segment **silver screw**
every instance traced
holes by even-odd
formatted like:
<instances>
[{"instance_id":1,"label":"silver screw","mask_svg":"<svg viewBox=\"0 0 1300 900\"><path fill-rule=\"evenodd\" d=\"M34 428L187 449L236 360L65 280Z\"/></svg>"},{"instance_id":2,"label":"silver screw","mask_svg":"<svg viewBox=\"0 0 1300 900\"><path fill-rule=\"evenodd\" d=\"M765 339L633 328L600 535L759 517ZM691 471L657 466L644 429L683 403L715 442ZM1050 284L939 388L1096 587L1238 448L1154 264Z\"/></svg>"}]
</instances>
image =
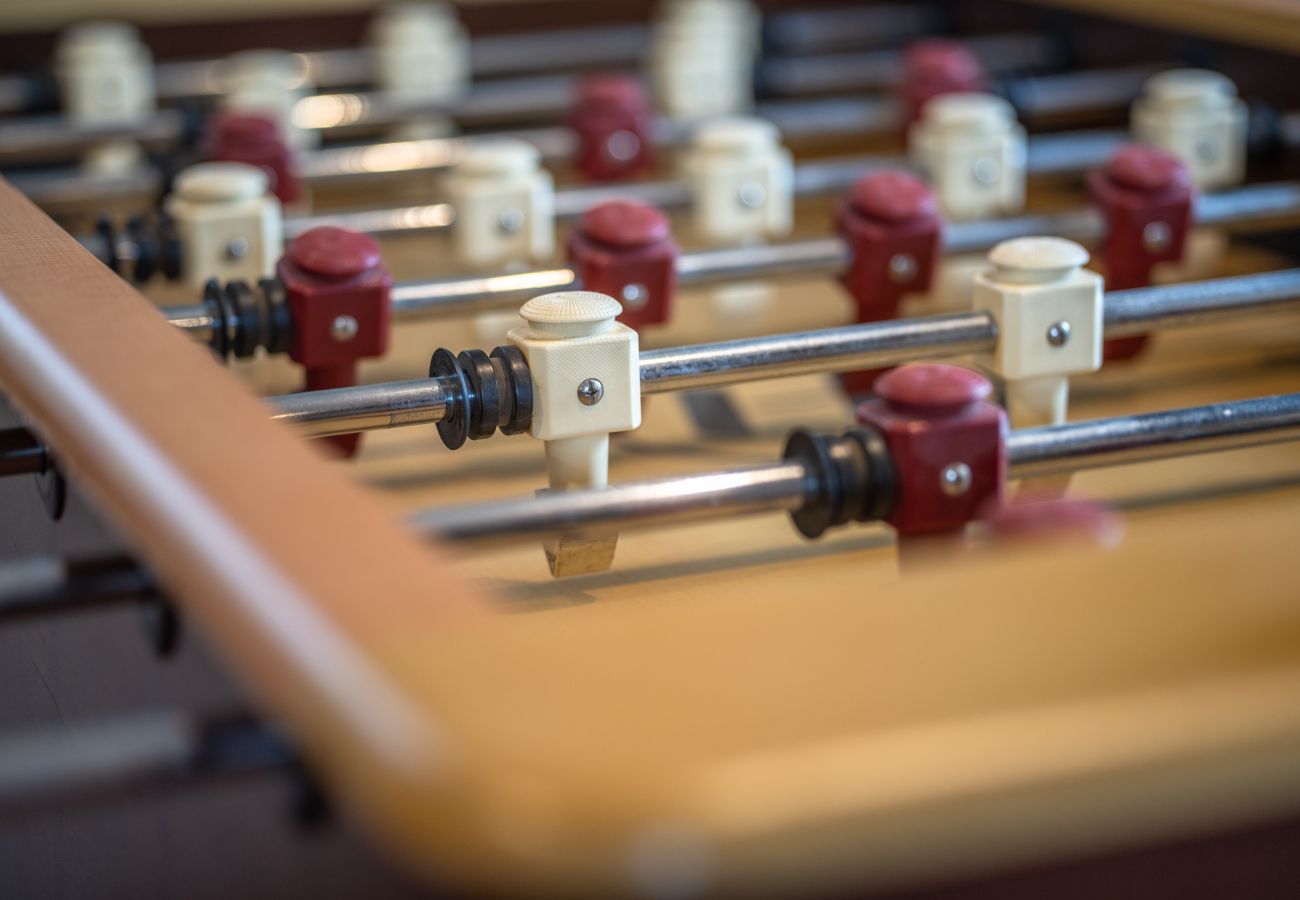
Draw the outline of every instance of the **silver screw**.
<instances>
[{"instance_id":1,"label":"silver screw","mask_svg":"<svg viewBox=\"0 0 1300 900\"><path fill-rule=\"evenodd\" d=\"M1170 226L1162 221L1154 221L1149 223L1144 227L1142 235L1143 244L1148 251L1153 253L1162 251L1168 247L1172 239L1172 232Z\"/></svg>"},{"instance_id":2,"label":"silver screw","mask_svg":"<svg viewBox=\"0 0 1300 900\"><path fill-rule=\"evenodd\" d=\"M750 209L757 209L763 204L766 198L765 188L757 182L750 182L743 183L738 192L738 199L741 206Z\"/></svg>"},{"instance_id":3,"label":"silver screw","mask_svg":"<svg viewBox=\"0 0 1300 900\"><path fill-rule=\"evenodd\" d=\"M888 273L890 280L897 284L903 284L911 282L916 276L918 271L918 265L916 259L909 254L901 253L891 257L888 264Z\"/></svg>"},{"instance_id":4,"label":"silver screw","mask_svg":"<svg viewBox=\"0 0 1300 900\"><path fill-rule=\"evenodd\" d=\"M225 258L230 261L237 261L245 257L250 249L249 242L243 237L236 237L228 241L224 249Z\"/></svg>"},{"instance_id":5,"label":"silver screw","mask_svg":"<svg viewBox=\"0 0 1300 900\"><path fill-rule=\"evenodd\" d=\"M1000 166L997 160L990 157L982 157L973 162L971 174L975 184L985 187L996 185L1000 178Z\"/></svg>"},{"instance_id":6,"label":"silver screw","mask_svg":"<svg viewBox=\"0 0 1300 900\"><path fill-rule=\"evenodd\" d=\"M585 406L593 406L599 403L603 396L604 391L603 384L598 380L594 378L588 378L579 384L577 391L577 395L581 404Z\"/></svg>"},{"instance_id":7,"label":"silver screw","mask_svg":"<svg viewBox=\"0 0 1300 900\"><path fill-rule=\"evenodd\" d=\"M635 159L641 148L641 141L635 133L627 130L620 130L613 133L607 138L604 149L606 157L615 162L625 163Z\"/></svg>"},{"instance_id":8,"label":"silver screw","mask_svg":"<svg viewBox=\"0 0 1300 900\"><path fill-rule=\"evenodd\" d=\"M957 462L946 466L940 473L940 486L943 493L950 497L957 497L963 495L970 489L972 481L972 474L968 464Z\"/></svg>"},{"instance_id":9,"label":"silver screw","mask_svg":"<svg viewBox=\"0 0 1300 900\"><path fill-rule=\"evenodd\" d=\"M518 232L524 226L524 213L520 210L516 208L508 208L501 211L498 218L498 228L503 234L508 235Z\"/></svg>"},{"instance_id":10,"label":"silver screw","mask_svg":"<svg viewBox=\"0 0 1300 900\"><path fill-rule=\"evenodd\" d=\"M1203 162L1211 163L1217 161L1220 156L1220 149L1218 141L1211 137L1204 137L1196 141L1194 147L1194 151L1197 158Z\"/></svg>"},{"instance_id":11,"label":"silver screw","mask_svg":"<svg viewBox=\"0 0 1300 900\"><path fill-rule=\"evenodd\" d=\"M621 292L621 299L626 307L635 309L644 306L648 301L648 289L644 285L637 283L631 283L624 286Z\"/></svg>"},{"instance_id":12,"label":"silver screw","mask_svg":"<svg viewBox=\"0 0 1300 900\"><path fill-rule=\"evenodd\" d=\"M1061 320L1050 325L1047 330L1046 334L1047 342L1054 347L1064 347L1068 342L1071 335L1071 327L1069 321Z\"/></svg>"},{"instance_id":13,"label":"silver screw","mask_svg":"<svg viewBox=\"0 0 1300 900\"><path fill-rule=\"evenodd\" d=\"M336 317L332 322L330 332L331 336L336 342L345 343L353 339L359 331L359 323L353 316L344 314Z\"/></svg>"}]
</instances>

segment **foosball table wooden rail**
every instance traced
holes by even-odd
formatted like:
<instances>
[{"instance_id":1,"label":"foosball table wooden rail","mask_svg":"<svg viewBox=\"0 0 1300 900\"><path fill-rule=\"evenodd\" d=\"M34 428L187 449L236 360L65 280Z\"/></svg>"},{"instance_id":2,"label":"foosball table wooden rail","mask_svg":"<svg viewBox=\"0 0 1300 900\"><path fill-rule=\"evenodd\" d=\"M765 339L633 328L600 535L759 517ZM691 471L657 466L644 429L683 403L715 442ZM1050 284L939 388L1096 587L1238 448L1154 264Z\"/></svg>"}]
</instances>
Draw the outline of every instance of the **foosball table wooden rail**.
<instances>
[{"instance_id":1,"label":"foosball table wooden rail","mask_svg":"<svg viewBox=\"0 0 1300 900\"><path fill-rule=\"evenodd\" d=\"M330 797L413 870L482 892L649 893L834 891L850 884L885 887L1240 823L1260 822L1300 806L1300 686L1293 492L1259 508L1231 507L1190 519L1176 533L1138 528L1119 547L1065 546L963 560L901 579L873 574L800 593L799 573L771 574L798 603L725 595L685 623L664 603L612 604L593 616L523 615L463 585L444 555L402 524L398 512L319 455L236 379L7 185L0 189L0 383L58 460L235 672L261 714L280 724ZM187 733L170 719L153 736Z\"/></svg>"}]
</instances>

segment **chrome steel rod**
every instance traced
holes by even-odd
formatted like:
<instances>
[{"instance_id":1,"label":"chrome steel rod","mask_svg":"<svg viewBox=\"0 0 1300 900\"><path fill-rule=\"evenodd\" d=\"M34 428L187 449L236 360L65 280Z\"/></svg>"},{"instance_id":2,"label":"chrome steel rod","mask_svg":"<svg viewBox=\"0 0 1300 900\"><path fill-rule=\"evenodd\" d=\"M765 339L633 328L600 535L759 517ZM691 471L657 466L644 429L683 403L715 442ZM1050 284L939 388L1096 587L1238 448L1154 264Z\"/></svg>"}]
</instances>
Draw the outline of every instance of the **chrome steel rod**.
<instances>
[{"instance_id":1,"label":"chrome steel rod","mask_svg":"<svg viewBox=\"0 0 1300 900\"><path fill-rule=\"evenodd\" d=\"M209 718L178 711L142 711L89 721L12 731L0 736L0 817L49 812L52 808L138 798L142 792L197 784L205 780L258 774L295 765L296 755L278 732L246 715Z\"/></svg>"},{"instance_id":2,"label":"chrome steel rod","mask_svg":"<svg viewBox=\"0 0 1300 900\"><path fill-rule=\"evenodd\" d=\"M409 520L417 530L442 540L481 544L524 542L570 531L626 530L772 511L796 511L820 495L816 475L800 461L780 463L594 489L544 493L539 496L423 510ZM1013 478L1064 473L1141 461L1157 460L1300 439L1300 394L1293 394L1011 432L1007 441L1008 475Z\"/></svg>"},{"instance_id":3,"label":"chrome steel rod","mask_svg":"<svg viewBox=\"0 0 1300 900\"><path fill-rule=\"evenodd\" d=\"M320 164L307 163L310 180L337 180L383 173L403 173L443 168L462 158L472 147L472 139L436 139L319 151ZM1100 166L1127 139L1122 131L1093 131L1032 137L1028 143L1027 169L1034 174L1056 174ZM669 210L688 208L693 198L687 185L675 179L565 188L556 192L554 209L557 220L574 220L596 204L615 199L633 199ZM286 220L286 229L291 235L326 220L331 224L383 233L440 231L452 226L454 209L442 204L335 213L328 216ZM808 198L843 193L865 174L885 168L912 170L912 164L905 157L884 155L852 155L803 163L795 167L793 189L796 196ZM804 134L812 133L810 122L836 130L831 121L844 121L820 112L806 120ZM871 115L891 119L895 114L891 103L877 103ZM835 105L862 106L857 101L835 101Z\"/></svg>"},{"instance_id":4,"label":"chrome steel rod","mask_svg":"<svg viewBox=\"0 0 1300 900\"><path fill-rule=\"evenodd\" d=\"M980 312L965 313L863 324L650 351L640 356L641 390L645 394L716 387L729 384L807 374L885 367L911 362L993 350L996 345L996 327L990 315Z\"/></svg>"},{"instance_id":5,"label":"chrome steel rod","mask_svg":"<svg viewBox=\"0 0 1300 900\"><path fill-rule=\"evenodd\" d=\"M296 425L306 434L320 436L439 422L446 417L455 398L452 387L437 377L292 394L268 398L276 411L270 418Z\"/></svg>"},{"instance_id":6,"label":"chrome steel rod","mask_svg":"<svg viewBox=\"0 0 1300 900\"><path fill-rule=\"evenodd\" d=\"M132 559L123 557L70 561L55 557L31 557L0 565L0 623L72 612L158 597L157 586L153 578Z\"/></svg>"},{"instance_id":7,"label":"chrome steel rod","mask_svg":"<svg viewBox=\"0 0 1300 900\"><path fill-rule=\"evenodd\" d=\"M0 477L28 474L38 474L44 471L49 463L47 448L31 432L24 428L18 427L0 430Z\"/></svg>"},{"instance_id":8,"label":"chrome steel rod","mask_svg":"<svg viewBox=\"0 0 1300 900\"><path fill-rule=\"evenodd\" d=\"M1291 441L1300 439L1300 394L1285 394L1174 410L1014 431L1006 442L1010 476L1018 478L1048 475Z\"/></svg>"},{"instance_id":9,"label":"chrome steel rod","mask_svg":"<svg viewBox=\"0 0 1300 900\"><path fill-rule=\"evenodd\" d=\"M883 367L973 353L990 352L996 348L997 330L992 317L982 311L895 320L649 351L640 355L641 392L646 395L808 374ZM1223 319L1225 307L1237 314L1277 310L1300 303L1300 268L1179 285L1107 293L1106 337L1191 326ZM279 419L294 422L311 435L334 434L441 421L455 399L455 388L434 378L271 397Z\"/></svg>"},{"instance_id":10,"label":"chrome steel rod","mask_svg":"<svg viewBox=\"0 0 1300 900\"><path fill-rule=\"evenodd\" d=\"M1165 330L1195 325L1203 325L1248 314L1264 313L1277 309L1294 307L1300 297L1300 268L1195 282L1107 292L1106 296L1104 321L1106 337L1123 337L1157 329Z\"/></svg>"},{"instance_id":11,"label":"chrome steel rod","mask_svg":"<svg viewBox=\"0 0 1300 900\"><path fill-rule=\"evenodd\" d=\"M461 316L520 305L538 292L579 288L576 273L564 266L552 269L498 276L441 279L403 284L394 289L392 315L399 320ZM677 261L678 284L683 287L720 283L737 279L828 274L842 271L849 262L849 250L838 237L684 253ZM953 254L988 249L1010 238L1047 234L1088 242L1099 239L1105 231L1102 215L1092 208L1065 212L1027 215L1014 218L952 223L943 231L944 250ZM1246 187L1204 197L1198 202L1197 219L1208 224L1241 224L1300 213L1300 184L1286 183ZM408 223L450 223L450 208L442 205L372 212L365 218L326 215L288 221L290 236L320 224L346 225L360 230L384 232L414 227L434 227ZM207 327L195 317L195 307L169 309L168 318L184 320L192 328Z\"/></svg>"},{"instance_id":12,"label":"chrome steel rod","mask_svg":"<svg viewBox=\"0 0 1300 900\"><path fill-rule=\"evenodd\" d=\"M538 539L554 533L588 530L611 524L625 530L773 511L793 511L804 505L814 487L804 463L788 462L667 479L629 483L592 491L546 492L533 497L422 511L408 521L417 530L446 540L505 543Z\"/></svg>"},{"instance_id":13,"label":"chrome steel rod","mask_svg":"<svg viewBox=\"0 0 1300 900\"><path fill-rule=\"evenodd\" d=\"M652 27L641 23L581 27L535 33L476 36L471 39L469 49L471 75L474 79L589 68L636 66L643 60L652 40ZM771 48L784 53L816 52L831 47L899 41L924 34L939 24L932 10L903 4L856 9L804 10L773 15L766 22L772 35ZM314 82L320 88L338 88L369 83L373 77L372 53L365 48L340 48L299 54ZM220 84L221 59L162 62L154 67L159 98L168 100L213 96ZM0 97L0 111L17 111L13 103L26 91L5 79L0 85L15 95Z\"/></svg>"}]
</instances>

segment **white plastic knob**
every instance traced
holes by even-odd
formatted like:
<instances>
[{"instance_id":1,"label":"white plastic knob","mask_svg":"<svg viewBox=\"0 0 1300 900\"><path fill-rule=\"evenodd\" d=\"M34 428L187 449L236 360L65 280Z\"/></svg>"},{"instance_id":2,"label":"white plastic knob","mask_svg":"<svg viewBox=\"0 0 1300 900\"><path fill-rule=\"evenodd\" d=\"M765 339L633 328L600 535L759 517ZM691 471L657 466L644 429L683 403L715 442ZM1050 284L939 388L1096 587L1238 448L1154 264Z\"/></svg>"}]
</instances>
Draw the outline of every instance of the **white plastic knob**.
<instances>
[{"instance_id":1,"label":"white plastic knob","mask_svg":"<svg viewBox=\"0 0 1300 900\"><path fill-rule=\"evenodd\" d=\"M989 311L998 326L998 349L980 359L981 363L1004 380L1008 413L1014 428L1063 423L1066 419L1068 400L1068 375L1099 370L1102 360L1103 320L1103 283L1100 276L1083 268L1089 259L1087 250L1073 241L1050 237L1031 237L1002 242L989 253L990 267L976 275L973 294L975 309Z\"/></svg>"},{"instance_id":2,"label":"white plastic knob","mask_svg":"<svg viewBox=\"0 0 1300 900\"><path fill-rule=\"evenodd\" d=\"M253 281L272 275L283 248L282 214L279 202L268 189L268 176L257 167L235 162L208 162L189 167L178 175L173 193L166 201L166 210L175 222L181 249L182 278L189 286L201 288L208 279Z\"/></svg>"},{"instance_id":3,"label":"white plastic knob","mask_svg":"<svg viewBox=\"0 0 1300 900\"><path fill-rule=\"evenodd\" d=\"M1238 97L1235 84L1224 75L1209 70L1179 69L1159 73L1147 81L1139 98L1132 106L1132 128L1137 139L1169 151L1185 161L1196 184L1201 188L1212 189L1239 183L1244 178L1248 119L1246 104Z\"/></svg>"},{"instance_id":4,"label":"white plastic knob","mask_svg":"<svg viewBox=\"0 0 1300 900\"><path fill-rule=\"evenodd\" d=\"M793 222L793 161L789 150L781 144L779 130L769 122L757 118L737 117L713 120L698 128L683 159L683 173L692 195L693 227L698 237L712 243L733 244L787 234Z\"/></svg>"},{"instance_id":5,"label":"white plastic knob","mask_svg":"<svg viewBox=\"0 0 1300 900\"><path fill-rule=\"evenodd\" d=\"M935 98L925 106L922 115L909 131L909 151L915 163L929 177L944 214L953 219L973 219L1015 212L1023 208L1026 182L1026 136L1010 104L995 95L982 93L954 93Z\"/></svg>"},{"instance_id":6,"label":"white plastic knob","mask_svg":"<svg viewBox=\"0 0 1300 900\"><path fill-rule=\"evenodd\" d=\"M138 120L152 113L155 107L152 55L141 39L138 30L128 23L104 21L84 23L70 27L61 36L56 50L55 73L60 86L64 111L74 123L86 125L122 124Z\"/></svg>"},{"instance_id":7,"label":"white plastic knob","mask_svg":"<svg viewBox=\"0 0 1300 900\"><path fill-rule=\"evenodd\" d=\"M300 150L317 146L320 141L319 127L336 123L340 113L334 98L314 98L315 86L306 62L300 55L275 49L254 49L233 54L223 61L220 79L223 94L220 105L231 111L267 116L276 122L287 144L292 148Z\"/></svg>"},{"instance_id":8,"label":"white plastic knob","mask_svg":"<svg viewBox=\"0 0 1300 900\"><path fill-rule=\"evenodd\" d=\"M475 144L466 157L447 178L447 193L455 212L452 234L454 248L459 261L472 267L498 269L511 264L548 259L554 253L554 183L551 174L541 166L540 154L530 143L520 140L502 138Z\"/></svg>"}]
</instances>

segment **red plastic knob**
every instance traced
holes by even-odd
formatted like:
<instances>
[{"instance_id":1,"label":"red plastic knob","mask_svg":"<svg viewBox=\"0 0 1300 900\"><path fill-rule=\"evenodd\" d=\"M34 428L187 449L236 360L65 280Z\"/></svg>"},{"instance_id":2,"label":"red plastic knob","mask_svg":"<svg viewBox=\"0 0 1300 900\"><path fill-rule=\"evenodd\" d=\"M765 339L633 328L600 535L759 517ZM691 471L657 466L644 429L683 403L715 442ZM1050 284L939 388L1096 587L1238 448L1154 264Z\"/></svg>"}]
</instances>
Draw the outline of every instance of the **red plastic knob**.
<instances>
[{"instance_id":1,"label":"red plastic knob","mask_svg":"<svg viewBox=\"0 0 1300 900\"><path fill-rule=\"evenodd\" d=\"M836 214L836 230L848 245L851 262L841 280L856 302L856 322L863 323L895 319L903 295L929 290L939 253L943 224L933 192L925 182L908 172L890 170L873 173L857 181ZM840 374L841 385L851 397L869 392L881 369Z\"/></svg>"},{"instance_id":2,"label":"red plastic knob","mask_svg":"<svg viewBox=\"0 0 1300 900\"><path fill-rule=\"evenodd\" d=\"M357 362L363 358L379 356L388 350L392 277L382 260L377 245L371 237L333 226L322 226L303 233L292 241L277 266L277 276L284 289L292 323L289 356L306 368L306 391L354 385ZM359 434L328 439L346 456L354 454Z\"/></svg>"},{"instance_id":3,"label":"red plastic knob","mask_svg":"<svg viewBox=\"0 0 1300 900\"><path fill-rule=\"evenodd\" d=\"M1131 145L1117 151L1102 170L1089 173L1087 181L1089 193L1104 215L1107 229L1101 255L1106 267L1108 289L1141 288L1150 284L1154 265L1163 262L1173 262L1182 258L1191 226L1195 191L1188 166L1174 155L1155 147ZM1147 343L1148 335L1108 340L1104 351L1106 360L1126 359L1137 355Z\"/></svg>"},{"instance_id":4,"label":"red plastic knob","mask_svg":"<svg viewBox=\"0 0 1300 900\"><path fill-rule=\"evenodd\" d=\"M587 211L569 237L567 247L569 259L584 289L600 292L618 299L623 306L622 322L636 329L669 321L676 284L676 262L680 252L672 238L668 218L655 207L633 201L615 200L600 204Z\"/></svg>"},{"instance_id":5,"label":"red plastic knob","mask_svg":"<svg viewBox=\"0 0 1300 900\"><path fill-rule=\"evenodd\" d=\"M667 240L671 237L670 223L666 215L655 207L634 201L615 200L599 204L588 210L580 219L579 228L588 238L610 246L627 249L635 249Z\"/></svg>"},{"instance_id":6,"label":"red plastic knob","mask_svg":"<svg viewBox=\"0 0 1300 900\"><path fill-rule=\"evenodd\" d=\"M332 279L346 280L361 274L379 265L382 259L378 244L371 236L335 226L321 226L307 231L291 242L286 252L293 263L310 273Z\"/></svg>"},{"instance_id":7,"label":"red plastic knob","mask_svg":"<svg viewBox=\"0 0 1300 900\"><path fill-rule=\"evenodd\" d=\"M949 416L957 414L990 396L992 388L988 380L972 370L952 365L933 364L929 365L907 365L888 371L875 384L875 392L894 410L924 416Z\"/></svg>"},{"instance_id":8,"label":"red plastic knob","mask_svg":"<svg viewBox=\"0 0 1300 900\"><path fill-rule=\"evenodd\" d=\"M979 92L987 90L988 80L982 64L970 49L960 42L944 39L927 39L912 45L904 56L900 93L908 124L916 120L924 106L930 100L943 94L961 92Z\"/></svg>"},{"instance_id":9,"label":"red plastic knob","mask_svg":"<svg viewBox=\"0 0 1300 900\"><path fill-rule=\"evenodd\" d=\"M978 373L953 365L908 364L883 375L876 385L877 396L858 405L858 420L880 431L893 463L896 494L894 508L887 520L902 537L953 532L1002 502L1006 476L1005 411L988 401L992 386Z\"/></svg>"},{"instance_id":10,"label":"red plastic knob","mask_svg":"<svg viewBox=\"0 0 1300 900\"><path fill-rule=\"evenodd\" d=\"M649 167L653 162L653 115L645 89L636 78L620 75L597 75L583 80L579 87L576 100L569 122L579 142L574 164L591 180L604 181L626 178Z\"/></svg>"},{"instance_id":11,"label":"red plastic knob","mask_svg":"<svg viewBox=\"0 0 1300 900\"><path fill-rule=\"evenodd\" d=\"M277 124L271 119L264 116L227 112L214 114L210 121L207 142L208 157L215 161L239 162L258 167L267 173L272 191L284 204L296 201L301 193L293 155L280 134Z\"/></svg>"}]
</instances>

